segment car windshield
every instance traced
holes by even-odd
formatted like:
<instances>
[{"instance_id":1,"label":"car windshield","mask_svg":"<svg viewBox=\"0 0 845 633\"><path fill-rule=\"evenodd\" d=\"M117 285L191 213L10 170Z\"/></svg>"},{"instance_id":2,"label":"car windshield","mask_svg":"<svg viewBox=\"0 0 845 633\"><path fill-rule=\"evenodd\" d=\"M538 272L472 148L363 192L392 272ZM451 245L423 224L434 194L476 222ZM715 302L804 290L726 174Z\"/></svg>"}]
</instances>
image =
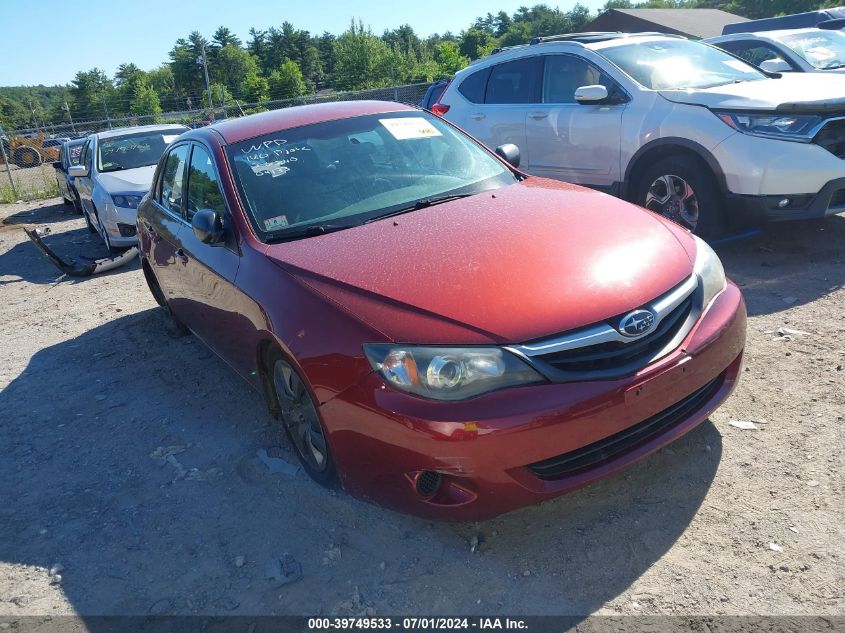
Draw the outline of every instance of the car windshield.
<instances>
[{"instance_id":1,"label":"car windshield","mask_svg":"<svg viewBox=\"0 0 845 633\"><path fill-rule=\"evenodd\" d=\"M362 116L293 128L234 144L227 149L236 174L240 193L257 232L266 241L293 239L332 230L349 228L377 218L435 204L448 198L470 195L516 183L516 176L476 143L438 118L420 111Z\"/></svg>"},{"instance_id":2,"label":"car windshield","mask_svg":"<svg viewBox=\"0 0 845 633\"><path fill-rule=\"evenodd\" d=\"M845 35L837 31L820 31L778 35L776 38L817 69L828 69L845 67Z\"/></svg>"},{"instance_id":3,"label":"car windshield","mask_svg":"<svg viewBox=\"0 0 845 633\"><path fill-rule=\"evenodd\" d=\"M106 138L99 141L98 146L98 172L108 172L132 169L156 164L167 146L171 142L182 132L178 130L161 131L130 134L123 136Z\"/></svg>"},{"instance_id":4,"label":"car windshield","mask_svg":"<svg viewBox=\"0 0 845 633\"><path fill-rule=\"evenodd\" d=\"M736 82L763 79L767 76L748 64L716 48L697 42L681 39L662 39L630 43L599 49L601 54L646 88L658 90L702 89Z\"/></svg>"}]
</instances>

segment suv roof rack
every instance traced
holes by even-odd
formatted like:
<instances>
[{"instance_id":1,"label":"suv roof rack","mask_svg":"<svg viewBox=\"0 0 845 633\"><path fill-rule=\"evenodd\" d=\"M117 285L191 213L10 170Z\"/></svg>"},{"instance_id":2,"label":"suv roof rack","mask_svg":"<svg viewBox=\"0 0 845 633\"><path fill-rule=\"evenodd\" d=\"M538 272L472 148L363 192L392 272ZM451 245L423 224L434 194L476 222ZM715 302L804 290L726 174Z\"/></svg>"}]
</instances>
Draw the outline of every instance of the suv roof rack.
<instances>
[{"instance_id":1,"label":"suv roof rack","mask_svg":"<svg viewBox=\"0 0 845 633\"><path fill-rule=\"evenodd\" d=\"M566 42L589 43L600 42L620 38L625 38L637 36L661 36L686 39L680 35L655 32L638 32L634 33L615 31L617 32L590 32L572 33L532 38L530 44L534 45L549 42Z\"/></svg>"},{"instance_id":2,"label":"suv roof rack","mask_svg":"<svg viewBox=\"0 0 845 633\"><path fill-rule=\"evenodd\" d=\"M507 51L525 47L527 44L519 44L515 45L494 48L490 54L492 55Z\"/></svg>"}]
</instances>

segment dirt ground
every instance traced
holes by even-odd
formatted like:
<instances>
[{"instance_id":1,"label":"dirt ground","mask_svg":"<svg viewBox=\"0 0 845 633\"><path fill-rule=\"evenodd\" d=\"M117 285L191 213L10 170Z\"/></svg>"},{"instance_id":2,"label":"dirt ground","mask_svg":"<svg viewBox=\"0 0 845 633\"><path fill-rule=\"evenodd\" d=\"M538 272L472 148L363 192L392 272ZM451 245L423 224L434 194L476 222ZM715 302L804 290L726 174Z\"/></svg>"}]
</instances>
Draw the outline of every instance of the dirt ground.
<instances>
[{"instance_id":1,"label":"dirt ground","mask_svg":"<svg viewBox=\"0 0 845 633\"><path fill-rule=\"evenodd\" d=\"M66 255L104 256L104 249L60 200L0 206L0 360L0 616L77 614L385 614L706 614L845 614L843 470L845 431L845 218L770 227L760 236L718 247L729 275L743 288L750 313L745 371L735 395L707 422L665 450L615 476L568 496L479 524L436 524L397 514L321 488L292 466L273 473L259 456L261 448L293 465L296 460L257 395L196 339L170 337L136 263L103 276L56 282L61 273L25 238L21 224L50 225L48 243ZM302 580L281 586L267 578L268 566L287 553L301 565ZM730 421L755 422L756 430L737 429Z\"/></svg>"}]
</instances>

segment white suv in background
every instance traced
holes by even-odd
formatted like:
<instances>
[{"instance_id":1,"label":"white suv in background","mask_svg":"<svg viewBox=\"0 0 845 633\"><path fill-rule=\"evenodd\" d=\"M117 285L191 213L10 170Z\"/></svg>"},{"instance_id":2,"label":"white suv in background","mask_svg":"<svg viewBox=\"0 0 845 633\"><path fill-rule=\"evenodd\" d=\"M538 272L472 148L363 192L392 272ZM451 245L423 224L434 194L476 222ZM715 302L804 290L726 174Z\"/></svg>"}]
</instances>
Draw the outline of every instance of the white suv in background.
<instances>
[{"instance_id":1,"label":"white suv in background","mask_svg":"<svg viewBox=\"0 0 845 633\"><path fill-rule=\"evenodd\" d=\"M512 142L520 148L522 169L531 174L582 184L624 197L674 220L703 236L717 235L734 218L780 220L818 218L845 210L845 77L813 74L768 74L715 47L678 37L654 34L593 33L537 38L531 44L504 49L458 72L432 110L492 147Z\"/></svg>"}]
</instances>

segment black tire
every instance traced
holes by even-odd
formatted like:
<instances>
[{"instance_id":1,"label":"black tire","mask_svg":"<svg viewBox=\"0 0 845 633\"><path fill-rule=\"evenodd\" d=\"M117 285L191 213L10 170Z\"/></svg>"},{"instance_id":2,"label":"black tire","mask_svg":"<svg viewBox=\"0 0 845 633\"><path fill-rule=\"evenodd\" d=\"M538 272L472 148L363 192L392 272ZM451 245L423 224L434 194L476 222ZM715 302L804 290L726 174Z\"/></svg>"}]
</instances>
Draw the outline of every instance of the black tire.
<instances>
[{"instance_id":1,"label":"black tire","mask_svg":"<svg viewBox=\"0 0 845 633\"><path fill-rule=\"evenodd\" d=\"M41 157L37 150L31 147L22 146L14 149L13 161L18 167L25 168L41 165L42 161Z\"/></svg>"},{"instance_id":2,"label":"black tire","mask_svg":"<svg viewBox=\"0 0 845 633\"><path fill-rule=\"evenodd\" d=\"M716 180L708 166L702 161L690 156L676 156L662 159L647 167L636 184L634 202L659 214L683 226L702 238L708 239L721 235L725 229L724 196L720 193Z\"/></svg>"},{"instance_id":3,"label":"black tire","mask_svg":"<svg viewBox=\"0 0 845 633\"><path fill-rule=\"evenodd\" d=\"M82 215L83 211L80 198L78 192L77 193L74 188L72 192L73 198L72 204L76 213ZM86 217L87 220L87 214ZM90 231L90 226L89 229Z\"/></svg>"},{"instance_id":4,"label":"black tire","mask_svg":"<svg viewBox=\"0 0 845 633\"><path fill-rule=\"evenodd\" d=\"M338 485L338 476L331 453L328 437L308 385L296 370L279 352L274 352L268 359L267 368L270 388L277 407L279 418L303 468L312 479L324 487L333 488Z\"/></svg>"},{"instance_id":5,"label":"black tire","mask_svg":"<svg viewBox=\"0 0 845 633\"><path fill-rule=\"evenodd\" d=\"M186 336L192 332L174 315L154 275L150 269L148 264L142 259L142 268L145 280L149 290L156 302L165 313L167 331L172 336L176 338Z\"/></svg>"},{"instance_id":6,"label":"black tire","mask_svg":"<svg viewBox=\"0 0 845 633\"><path fill-rule=\"evenodd\" d=\"M63 196L62 198L63 202L64 205L68 206L72 206L74 203L73 201Z\"/></svg>"},{"instance_id":7,"label":"black tire","mask_svg":"<svg viewBox=\"0 0 845 633\"><path fill-rule=\"evenodd\" d=\"M91 234L96 234L97 230L93 223L91 222L90 215L87 213L83 212L88 230Z\"/></svg>"}]
</instances>

